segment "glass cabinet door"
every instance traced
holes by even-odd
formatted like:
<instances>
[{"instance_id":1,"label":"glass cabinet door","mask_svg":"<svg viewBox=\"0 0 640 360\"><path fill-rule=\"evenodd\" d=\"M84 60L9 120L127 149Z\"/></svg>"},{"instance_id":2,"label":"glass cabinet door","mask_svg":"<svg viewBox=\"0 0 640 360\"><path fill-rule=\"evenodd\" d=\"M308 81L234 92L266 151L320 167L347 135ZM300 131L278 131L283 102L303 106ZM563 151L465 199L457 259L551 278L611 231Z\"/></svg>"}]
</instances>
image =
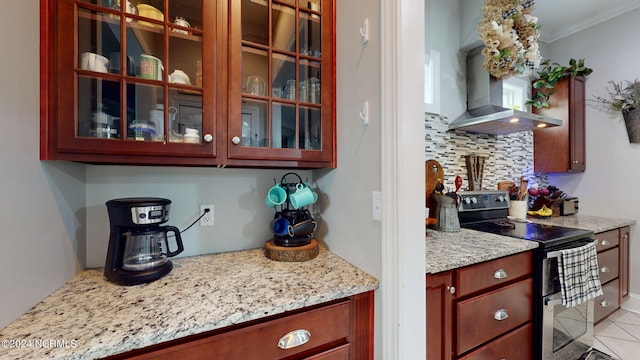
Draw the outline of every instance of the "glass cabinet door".
<instances>
[{"instance_id":1,"label":"glass cabinet door","mask_svg":"<svg viewBox=\"0 0 640 360\"><path fill-rule=\"evenodd\" d=\"M151 145L145 151L167 151L167 144L179 150L183 144L190 146L212 141L213 124L203 124L203 6L211 7L208 1L196 0L75 0L77 18L75 36L76 47L75 72L77 88L76 95L75 138L80 139L89 139L128 144L143 143Z\"/></svg>"},{"instance_id":2,"label":"glass cabinet door","mask_svg":"<svg viewBox=\"0 0 640 360\"><path fill-rule=\"evenodd\" d=\"M232 1L230 7L232 23L230 74L238 77L238 81L231 81L230 102L230 156L254 156L258 153L265 158L301 157L300 149L318 153L306 153L303 157L317 160L325 157L327 151L332 152L332 131L326 124L333 121L332 102L322 97L322 90L325 85L332 91L332 58L324 56L325 47L331 47L332 7L331 0L239 0L240 5Z\"/></svg>"}]
</instances>

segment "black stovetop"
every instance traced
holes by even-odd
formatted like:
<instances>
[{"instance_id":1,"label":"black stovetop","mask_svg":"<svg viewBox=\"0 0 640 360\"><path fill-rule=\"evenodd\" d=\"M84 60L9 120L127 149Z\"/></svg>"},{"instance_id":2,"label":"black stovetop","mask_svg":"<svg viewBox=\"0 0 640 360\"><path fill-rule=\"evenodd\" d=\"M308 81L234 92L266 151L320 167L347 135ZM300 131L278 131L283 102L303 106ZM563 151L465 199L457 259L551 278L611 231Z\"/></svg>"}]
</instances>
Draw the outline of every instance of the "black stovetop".
<instances>
[{"instance_id":1,"label":"black stovetop","mask_svg":"<svg viewBox=\"0 0 640 360\"><path fill-rule=\"evenodd\" d=\"M538 242L540 247L553 247L578 240L591 237L594 231L587 230L548 225L528 222L512 221L505 219L497 219L493 221L487 221L468 224L461 224L462 227L474 230Z\"/></svg>"},{"instance_id":2,"label":"black stovetop","mask_svg":"<svg viewBox=\"0 0 640 360\"><path fill-rule=\"evenodd\" d=\"M590 238L594 233L588 230L533 223L527 220L512 221L508 219L508 192L500 190L461 192L458 217L461 227L474 230L538 242L539 248L548 249L579 240Z\"/></svg>"}]
</instances>

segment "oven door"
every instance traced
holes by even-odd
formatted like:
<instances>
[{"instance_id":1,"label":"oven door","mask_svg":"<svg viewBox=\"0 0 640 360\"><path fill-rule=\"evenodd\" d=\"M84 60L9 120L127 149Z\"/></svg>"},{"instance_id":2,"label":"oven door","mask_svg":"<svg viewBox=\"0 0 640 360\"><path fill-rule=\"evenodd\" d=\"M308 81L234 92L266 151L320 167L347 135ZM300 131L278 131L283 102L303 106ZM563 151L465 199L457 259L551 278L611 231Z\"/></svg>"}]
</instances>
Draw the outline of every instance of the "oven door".
<instances>
[{"instance_id":1,"label":"oven door","mask_svg":"<svg viewBox=\"0 0 640 360\"><path fill-rule=\"evenodd\" d=\"M568 308L562 304L561 293L557 292L543 298L543 318L542 335L543 359L548 360L572 360L579 359L581 355L585 353L591 349L593 345L593 335L594 305L593 300L581 304L577 306Z\"/></svg>"}]
</instances>

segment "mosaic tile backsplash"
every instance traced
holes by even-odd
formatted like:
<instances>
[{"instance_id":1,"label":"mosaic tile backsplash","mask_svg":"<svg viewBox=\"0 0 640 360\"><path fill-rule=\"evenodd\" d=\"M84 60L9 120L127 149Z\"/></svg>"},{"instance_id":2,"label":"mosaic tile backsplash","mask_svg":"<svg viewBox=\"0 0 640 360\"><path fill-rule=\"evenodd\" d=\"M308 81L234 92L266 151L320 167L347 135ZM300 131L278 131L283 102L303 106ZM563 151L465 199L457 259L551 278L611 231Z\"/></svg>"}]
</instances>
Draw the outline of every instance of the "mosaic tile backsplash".
<instances>
[{"instance_id":1,"label":"mosaic tile backsplash","mask_svg":"<svg viewBox=\"0 0 640 360\"><path fill-rule=\"evenodd\" d=\"M483 174L482 190L492 190L497 188L497 181L513 181L518 183L520 175L529 180L529 185L538 184L542 186L548 184L548 178L545 174L533 174L533 131L522 132L505 135L476 134L463 131L448 131L450 120L444 116L426 113L425 118L425 160L434 159L438 161L444 170L445 178L445 185L453 190L455 176L460 175L463 179L462 191L468 189L468 180L465 156L473 154L481 155L486 157Z\"/></svg>"}]
</instances>

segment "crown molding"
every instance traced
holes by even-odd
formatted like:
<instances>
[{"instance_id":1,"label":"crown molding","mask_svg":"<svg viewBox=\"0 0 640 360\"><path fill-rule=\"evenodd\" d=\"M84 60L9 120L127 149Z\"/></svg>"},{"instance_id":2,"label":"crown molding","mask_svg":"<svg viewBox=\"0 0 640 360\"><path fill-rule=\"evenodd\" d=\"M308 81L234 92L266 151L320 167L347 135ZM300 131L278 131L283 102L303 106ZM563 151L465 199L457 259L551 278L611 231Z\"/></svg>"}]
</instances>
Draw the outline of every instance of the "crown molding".
<instances>
[{"instance_id":1,"label":"crown molding","mask_svg":"<svg viewBox=\"0 0 640 360\"><path fill-rule=\"evenodd\" d=\"M541 32L540 40L547 43L551 43L568 36L606 21L630 11L640 8L640 2L636 0L632 0L618 6L610 9L588 19L549 34L544 34L544 27L542 34Z\"/></svg>"}]
</instances>

